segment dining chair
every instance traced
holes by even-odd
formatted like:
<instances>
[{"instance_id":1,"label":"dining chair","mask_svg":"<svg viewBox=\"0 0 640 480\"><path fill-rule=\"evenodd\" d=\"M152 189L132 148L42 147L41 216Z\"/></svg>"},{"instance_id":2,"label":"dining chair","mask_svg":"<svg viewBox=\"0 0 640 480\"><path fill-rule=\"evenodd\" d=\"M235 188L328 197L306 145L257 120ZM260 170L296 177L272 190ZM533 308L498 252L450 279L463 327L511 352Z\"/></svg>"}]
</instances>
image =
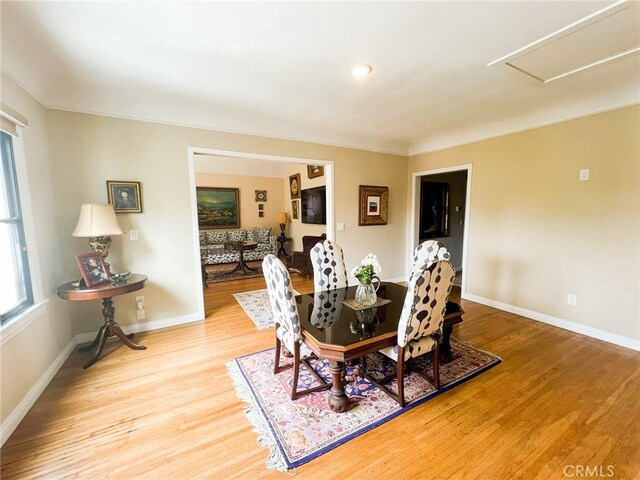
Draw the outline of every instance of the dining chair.
<instances>
[{"instance_id":1,"label":"dining chair","mask_svg":"<svg viewBox=\"0 0 640 480\"><path fill-rule=\"evenodd\" d=\"M330 240L326 240L316 243L310 253L314 274L314 289L316 292L325 291L348 287L348 279L345 265L343 252L340 246Z\"/></svg>"},{"instance_id":2,"label":"dining chair","mask_svg":"<svg viewBox=\"0 0 640 480\"><path fill-rule=\"evenodd\" d=\"M395 376L391 375L377 380L367 374L367 378L397 401L401 407L405 407L404 388L404 380L405 364L411 359L433 351L433 383L437 391L440 389L439 362L440 344L442 340L442 331L447 299L454 281L455 271L451 263L442 259L425 267L410 278L407 292L398 324L397 344L380 350L379 352L397 362L397 374L398 394L393 392L383 384ZM428 379L426 373L416 370L417 373Z\"/></svg>"},{"instance_id":3,"label":"dining chair","mask_svg":"<svg viewBox=\"0 0 640 480\"><path fill-rule=\"evenodd\" d=\"M308 359L313 355L301 341L301 330L297 306L290 276L284 264L273 254L267 254L263 260L262 266L275 322L276 342L274 368L274 374L278 374L282 369L279 364L282 344L293 356L293 377L291 395L291 399L295 400L300 395L330 388L332 384L325 381L309 364ZM297 391L298 379L302 362L321 385L301 391ZM301 359L301 349L305 356Z\"/></svg>"},{"instance_id":4,"label":"dining chair","mask_svg":"<svg viewBox=\"0 0 640 480\"><path fill-rule=\"evenodd\" d=\"M450 254L447 248L437 240L427 240L416 247L414 251L411 268L410 269L410 277L415 273L420 271L425 267L439 260L445 260L450 261Z\"/></svg>"}]
</instances>

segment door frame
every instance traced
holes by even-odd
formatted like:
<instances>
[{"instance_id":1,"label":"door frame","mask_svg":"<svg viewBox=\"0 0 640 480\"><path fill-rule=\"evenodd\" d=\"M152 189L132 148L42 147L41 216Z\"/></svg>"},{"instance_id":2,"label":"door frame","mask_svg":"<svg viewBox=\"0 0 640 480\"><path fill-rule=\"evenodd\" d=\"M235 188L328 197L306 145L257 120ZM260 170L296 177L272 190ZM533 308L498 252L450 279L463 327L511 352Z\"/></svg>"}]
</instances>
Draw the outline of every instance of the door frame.
<instances>
[{"instance_id":1,"label":"door frame","mask_svg":"<svg viewBox=\"0 0 640 480\"><path fill-rule=\"evenodd\" d=\"M417 172L412 172L409 223L407 233L407 272L410 271L413 256L413 252L419 241L419 211L418 206L420 202L419 196L420 192L419 186L421 177L431 175L461 171L467 171L467 180L464 219L464 232L462 256L462 277L461 294L464 298L466 291L467 265L469 225L471 208L472 163Z\"/></svg>"},{"instance_id":2,"label":"door frame","mask_svg":"<svg viewBox=\"0 0 640 480\"><path fill-rule=\"evenodd\" d=\"M202 274L200 262L199 227L198 222L195 171L195 155L204 155L237 158L238 160L247 159L310 165L321 165L325 167L326 187L326 231L327 239L334 240L335 230L335 203L334 199L335 183L334 173L335 167L333 160L311 158L293 157L278 155L263 154L252 152L244 152L193 146L187 147L188 155L188 164L191 204L192 244L194 259L194 270L193 274L197 285L202 285ZM198 309L198 314L201 318L205 319L204 298L204 293L199 296Z\"/></svg>"}]
</instances>

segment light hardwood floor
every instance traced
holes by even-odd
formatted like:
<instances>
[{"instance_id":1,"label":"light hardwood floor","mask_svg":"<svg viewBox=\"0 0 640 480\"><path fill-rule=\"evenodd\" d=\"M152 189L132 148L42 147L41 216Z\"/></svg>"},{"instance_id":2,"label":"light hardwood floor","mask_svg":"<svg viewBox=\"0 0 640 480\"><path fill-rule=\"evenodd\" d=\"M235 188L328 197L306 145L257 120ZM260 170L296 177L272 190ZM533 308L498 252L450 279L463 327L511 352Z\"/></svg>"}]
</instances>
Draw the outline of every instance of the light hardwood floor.
<instances>
[{"instance_id":1,"label":"light hardwood floor","mask_svg":"<svg viewBox=\"0 0 640 480\"><path fill-rule=\"evenodd\" d=\"M378 478L421 479L466 478L500 479L563 478L563 467L573 465L613 467L616 478L640 478L640 353L621 348L470 302L463 302L467 313L463 324L455 328L453 335L504 358L500 365L297 469L297 477L308 479L347 478ZM263 278L211 285L205 294L207 317L203 322L136 335L149 349L135 352L112 341L107 347L108 355L86 371L80 368L86 356L74 352L1 451L1 479L121 478L126 479L241 478L245 479L288 478L285 474L264 467L268 451L259 445L227 375L225 361L273 345L273 329L257 331L230 293L264 288ZM303 293L314 289L311 281L294 274L294 286Z\"/></svg>"}]
</instances>

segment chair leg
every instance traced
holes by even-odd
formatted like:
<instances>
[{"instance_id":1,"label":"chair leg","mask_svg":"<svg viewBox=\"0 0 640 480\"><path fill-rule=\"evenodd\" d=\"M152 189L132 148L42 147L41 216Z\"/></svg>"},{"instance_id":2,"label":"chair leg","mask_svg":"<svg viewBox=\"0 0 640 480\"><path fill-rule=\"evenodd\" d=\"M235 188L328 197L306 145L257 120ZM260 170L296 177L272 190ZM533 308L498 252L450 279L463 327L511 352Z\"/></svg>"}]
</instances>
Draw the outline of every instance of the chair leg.
<instances>
[{"instance_id":1,"label":"chair leg","mask_svg":"<svg viewBox=\"0 0 640 480\"><path fill-rule=\"evenodd\" d=\"M440 341L436 341L436 347L433 354L433 362L432 360L433 365L434 383L436 390L440 390L439 362L440 364Z\"/></svg>"},{"instance_id":2,"label":"chair leg","mask_svg":"<svg viewBox=\"0 0 640 480\"><path fill-rule=\"evenodd\" d=\"M405 364L404 359L404 347L399 347L398 351L397 370L398 394L398 401L402 409L405 405L404 390L404 368Z\"/></svg>"},{"instance_id":3,"label":"chair leg","mask_svg":"<svg viewBox=\"0 0 640 480\"><path fill-rule=\"evenodd\" d=\"M280 373L279 372L279 363L281 346L281 342L276 333L276 344L275 351L274 370L274 374Z\"/></svg>"},{"instance_id":4,"label":"chair leg","mask_svg":"<svg viewBox=\"0 0 640 480\"><path fill-rule=\"evenodd\" d=\"M300 344L296 343L294 351L293 379L291 395L291 400L296 400L297 396L297 386L300 367Z\"/></svg>"}]
</instances>

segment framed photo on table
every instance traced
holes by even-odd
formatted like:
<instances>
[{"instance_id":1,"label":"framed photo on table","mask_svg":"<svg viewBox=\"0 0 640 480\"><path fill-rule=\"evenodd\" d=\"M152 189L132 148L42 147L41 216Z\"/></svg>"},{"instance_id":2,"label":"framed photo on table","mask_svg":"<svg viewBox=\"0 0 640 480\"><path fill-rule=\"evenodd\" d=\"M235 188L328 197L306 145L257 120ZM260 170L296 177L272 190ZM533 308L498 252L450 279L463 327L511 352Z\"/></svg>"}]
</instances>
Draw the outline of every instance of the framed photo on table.
<instances>
[{"instance_id":1,"label":"framed photo on table","mask_svg":"<svg viewBox=\"0 0 640 480\"><path fill-rule=\"evenodd\" d=\"M386 225L388 218L388 203L389 191L388 187L382 186L372 186L360 185L359 190L359 226L376 225Z\"/></svg>"},{"instance_id":2,"label":"framed photo on table","mask_svg":"<svg viewBox=\"0 0 640 480\"><path fill-rule=\"evenodd\" d=\"M106 183L107 187L108 203L113 205L115 213L142 213L141 182L123 181L108 181Z\"/></svg>"},{"instance_id":3,"label":"framed photo on table","mask_svg":"<svg viewBox=\"0 0 640 480\"><path fill-rule=\"evenodd\" d=\"M76 261L86 284L90 288L106 284L110 282L108 271L101 254L96 252L89 252L91 253L79 254L76 255Z\"/></svg>"}]
</instances>

